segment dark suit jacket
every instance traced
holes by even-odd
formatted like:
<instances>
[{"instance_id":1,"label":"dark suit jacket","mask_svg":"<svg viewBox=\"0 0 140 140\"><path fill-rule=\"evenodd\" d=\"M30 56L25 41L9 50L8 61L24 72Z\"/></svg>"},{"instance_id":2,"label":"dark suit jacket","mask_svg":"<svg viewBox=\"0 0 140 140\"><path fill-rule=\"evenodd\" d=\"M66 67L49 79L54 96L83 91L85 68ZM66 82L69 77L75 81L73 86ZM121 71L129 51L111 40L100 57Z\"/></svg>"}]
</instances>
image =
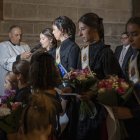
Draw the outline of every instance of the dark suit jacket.
<instances>
[{"instance_id":1,"label":"dark suit jacket","mask_svg":"<svg viewBox=\"0 0 140 140\"><path fill-rule=\"evenodd\" d=\"M104 43L100 42L96 42L98 43L92 44L89 46L89 66L92 71L96 73L96 76L100 79L102 79L109 75L115 75L113 74L120 76L118 77L123 77L123 74L118 62L112 51L109 46L104 45ZM81 56L80 56L78 64L78 67L81 68Z\"/></svg>"},{"instance_id":2,"label":"dark suit jacket","mask_svg":"<svg viewBox=\"0 0 140 140\"><path fill-rule=\"evenodd\" d=\"M75 42L68 38L69 39L64 40L61 44L60 53L60 57L61 63L66 70L69 71L72 69L70 68L77 69L78 60L80 51L80 48L79 47Z\"/></svg>"},{"instance_id":3,"label":"dark suit jacket","mask_svg":"<svg viewBox=\"0 0 140 140\"><path fill-rule=\"evenodd\" d=\"M131 55L132 57L133 51L133 50L131 46L130 46L124 58L124 60L122 66L122 70L127 80L128 80L128 75L129 77L128 72L128 66ZM118 60L119 62L120 55L123 48L122 44L121 46L117 46L114 53L116 57Z\"/></svg>"}]
</instances>

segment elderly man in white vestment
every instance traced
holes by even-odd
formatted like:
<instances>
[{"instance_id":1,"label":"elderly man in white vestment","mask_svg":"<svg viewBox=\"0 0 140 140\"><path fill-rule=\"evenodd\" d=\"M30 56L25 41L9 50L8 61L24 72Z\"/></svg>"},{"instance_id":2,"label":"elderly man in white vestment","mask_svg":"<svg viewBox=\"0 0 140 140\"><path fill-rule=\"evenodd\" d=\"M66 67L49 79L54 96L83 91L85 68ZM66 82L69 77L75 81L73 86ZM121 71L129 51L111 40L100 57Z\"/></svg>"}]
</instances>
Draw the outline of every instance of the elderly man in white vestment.
<instances>
[{"instance_id":1,"label":"elderly man in white vestment","mask_svg":"<svg viewBox=\"0 0 140 140\"><path fill-rule=\"evenodd\" d=\"M8 41L4 41L0 43L0 95L3 95L4 93L4 83L5 75L8 71L12 71L12 66L14 61L21 59L28 59L31 55L30 51L30 47L26 44L21 42L22 32L21 27L17 25L14 25L10 27L9 32L9 39Z\"/></svg>"}]
</instances>

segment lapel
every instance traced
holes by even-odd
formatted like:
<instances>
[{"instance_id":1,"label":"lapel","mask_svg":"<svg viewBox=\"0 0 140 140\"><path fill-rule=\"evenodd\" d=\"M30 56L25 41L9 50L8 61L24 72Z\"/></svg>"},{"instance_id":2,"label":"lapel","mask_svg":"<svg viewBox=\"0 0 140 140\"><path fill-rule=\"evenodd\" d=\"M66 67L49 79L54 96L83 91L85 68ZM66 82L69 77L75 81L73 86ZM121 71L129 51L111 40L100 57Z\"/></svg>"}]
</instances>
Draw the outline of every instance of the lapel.
<instances>
[{"instance_id":1,"label":"lapel","mask_svg":"<svg viewBox=\"0 0 140 140\"><path fill-rule=\"evenodd\" d=\"M99 52L101 52L101 49L105 47L104 46L102 42L98 42L89 46L89 66L95 67L94 66L97 60L95 59L98 59Z\"/></svg>"},{"instance_id":2,"label":"lapel","mask_svg":"<svg viewBox=\"0 0 140 140\"><path fill-rule=\"evenodd\" d=\"M133 53L132 47L130 46L124 58L123 64L122 67L126 67L125 66L128 62L130 58Z\"/></svg>"},{"instance_id":3,"label":"lapel","mask_svg":"<svg viewBox=\"0 0 140 140\"><path fill-rule=\"evenodd\" d=\"M115 54L116 54L117 59L119 60L120 55L123 48L122 44L121 46L118 46L118 47Z\"/></svg>"},{"instance_id":4,"label":"lapel","mask_svg":"<svg viewBox=\"0 0 140 140\"><path fill-rule=\"evenodd\" d=\"M61 61L65 55L66 51L66 49L64 45L62 45L60 49L60 55Z\"/></svg>"},{"instance_id":5,"label":"lapel","mask_svg":"<svg viewBox=\"0 0 140 140\"><path fill-rule=\"evenodd\" d=\"M69 38L65 40L61 43L60 54L60 58L62 62L65 57L66 54L67 56L67 52L69 48L70 42Z\"/></svg>"}]
</instances>

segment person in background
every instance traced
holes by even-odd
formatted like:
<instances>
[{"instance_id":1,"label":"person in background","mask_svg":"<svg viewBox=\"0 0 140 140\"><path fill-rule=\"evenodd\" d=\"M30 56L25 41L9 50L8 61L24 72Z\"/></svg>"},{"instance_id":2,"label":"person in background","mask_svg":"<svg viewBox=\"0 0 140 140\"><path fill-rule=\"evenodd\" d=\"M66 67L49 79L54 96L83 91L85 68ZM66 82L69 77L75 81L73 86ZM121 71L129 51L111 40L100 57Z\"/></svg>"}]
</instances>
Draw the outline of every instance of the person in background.
<instances>
[{"instance_id":1,"label":"person in background","mask_svg":"<svg viewBox=\"0 0 140 140\"><path fill-rule=\"evenodd\" d=\"M17 86L17 81L16 77L13 72L7 72L6 76L5 77L5 81L4 85L5 91L12 90L16 90L18 85Z\"/></svg>"},{"instance_id":2,"label":"person in background","mask_svg":"<svg viewBox=\"0 0 140 140\"><path fill-rule=\"evenodd\" d=\"M17 86L17 81L16 76L12 73L14 72L7 72L5 77L4 90L4 95L0 97L1 101L1 103L5 103L7 101L8 97L14 97L16 92ZM4 131L0 129L0 140L7 140L7 133Z\"/></svg>"},{"instance_id":3,"label":"person in background","mask_svg":"<svg viewBox=\"0 0 140 140\"><path fill-rule=\"evenodd\" d=\"M102 79L108 76L109 75L118 75L119 77L123 77L123 74L118 62L112 51L109 47L104 44L104 34L103 19L98 16L97 14L93 13L87 13L80 17L80 18L78 21L79 31L79 35L82 39L85 44L88 44L81 49L81 54L79 58L79 62L78 67L83 69L89 66L91 70L91 71L95 72L97 77L100 79Z\"/></svg>"},{"instance_id":4,"label":"person in background","mask_svg":"<svg viewBox=\"0 0 140 140\"><path fill-rule=\"evenodd\" d=\"M28 103L30 94L31 94L30 87L27 83L28 79L29 66L29 62L25 60L17 60L19 61L15 61L13 64L12 72L9 72L6 74L4 88L5 86L5 92L4 96L1 97L2 101L2 103L9 102L9 101L14 102L22 102L24 105ZM6 140L6 139L2 139L1 136L2 135L2 137L5 133L5 138L6 136L8 140L9 139L13 139L11 138L12 136L14 140L15 138L16 140L16 133L7 133L7 134L3 131L2 130L1 133L4 132L2 133L4 134L0 134L0 139L4 140ZM17 114L18 116L16 122L17 124L20 118L19 114ZM12 120L11 118L11 121L15 121L14 116Z\"/></svg>"},{"instance_id":5,"label":"person in background","mask_svg":"<svg viewBox=\"0 0 140 140\"><path fill-rule=\"evenodd\" d=\"M61 129L60 131L59 118L59 114L62 113L61 100L61 99L58 93L56 92L55 87L56 87L61 84L60 76L56 66L55 65L55 61L52 55L48 54L48 52L38 52L32 55L34 56L31 57L30 66L30 70L29 74L31 87L32 89L32 93L34 94L39 93L44 94L48 96L49 96L55 100L60 103L57 109L58 113L57 118L56 116L57 122L58 124L54 135L57 137L58 137L58 133L60 133Z\"/></svg>"},{"instance_id":6,"label":"person in background","mask_svg":"<svg viewBox=\"0 0 140 140\"><path fill-rule=\"evenodd\" d=\"M22 42L21 43L22 35L22 31L21 27L17 25L14 25L9 28L9 39L8 41L4 41L0 43L0 74L1 72L0 77L0 94L2 95L4 92L4 79L5 75L7 72L8 71L12 71L12 68L13 62L17 60L18 59L27 59L31 56L30 49L28 45Z\"/></svg>"},{"instance_id":7,"label":"person in background","mask_svg":"<svg viewBox=\"0 0 140 140\"><path fill-rule=\"evenodd\" d=\"M22 102L24 104L28 104L29 102L29 98L31 94L31 90L29 82L29 73L30 63L26 60L18 60L14 62L13 65L12 70L16 77L18 84L18 89L16 90L16 94L14 98L14 101L17 102Z\"/></svg>"},{"instance_id":8,"label":"person in background","mask_svg":"<svg viewBox=\"0 0 140 140\"><path fill-rule=\"evenodd\" d=\"M38 93L34 92L34 93L31 97L30 103L24 111L22 116L21 123L22 132L21 137L22 135L22 140L33 140L31 139L40 140L57 140L57 139L54 134L56 133L56 129L57 123L56 117L58 114L58 109L60 105L58 101L53 98L48 93L48 95L44 92L46 91L39 91Z\"/></svg>"},{"instance_id":9,"label":"person in background","mask_svg":"<svg viewBox=\"0 0 140 140\"><path fill-rule=\"evenodd\" d=\"M48 90L53 92L54 88L55 87L60 84L61 84L61 81L60 76L58 72L57 67L55 65L55 61L52 55L51 55L47 52L43 52L41 51L40 53L40 51L32 55L30 63L30 67L29 76L31 86L33 91L46 90L46 91Z\"/></svg>"},{"instance_id":10,"label":"person in background","mask_svg":"<svg viewBox=\"0 0 140 140\"><path fill-rule=\"evenodd\" d=\"M131 46L130 47L129 35L128 37L127 32L123 32L121 35L121 41L122 45L116 47L115 51L114 53L119 62L120 65L122 69L125 76L126 81L127 80L129 79L128 68L129 61L131 56L132 56L133 52L133 50Z\"/></svg>"},{"instance_id":11,"label":"person in background","mask_svg":"<svg viewBox=\"0 0 140 140\"><path fill-rule=\"evenodd\" d=\"M130 44L134 50L133 54L130 59L129 70L129 80L133 82L134 84L134 86L135 92L132 93L129 99L125 104L123 107L113 107L113 111L116 118L124 121L125 126L128 136L126 139L127 140L138 140L140 139L140 135L139 131L140 127L140 85L139 87L140 78L139 73L140 75L140 52L139 54L140 48L140 17L131 17L126 24L126 30L129 37L130 43Z\"/></svg>"},{"instance_id":12,"label":"person in background","mask_svg":"<svg viewBox=\"0 0 140 140\"><path fill-rule=\"evenodd\" d=\"M76 27L73 21L69 18L65 16L59 16L61 17L57 17L53 22L52 29L53 27L53 33L56 39L56 40L60 41L60 47L59 45L56 49L56 59L55 59L57 64L61 64L68 73L71 69L77 69L78 59L80 50L79 46L75 43L75 39Z\"/></svg>"},{"instance_id":13,"label":"person in background","mask_svg":"<svg viewBox=\"0 0 140 140\"><path fill-rule=\"evenodd\" d=\"M42 31L40 34L40 43L42 47L43 49L44 47L44 51L46 51L50 54L55 58L55 50L57 46L57 41L54 36L52 32L52 29L50 28L46 28L43 30Z\"/></svg>"}]
</instances>

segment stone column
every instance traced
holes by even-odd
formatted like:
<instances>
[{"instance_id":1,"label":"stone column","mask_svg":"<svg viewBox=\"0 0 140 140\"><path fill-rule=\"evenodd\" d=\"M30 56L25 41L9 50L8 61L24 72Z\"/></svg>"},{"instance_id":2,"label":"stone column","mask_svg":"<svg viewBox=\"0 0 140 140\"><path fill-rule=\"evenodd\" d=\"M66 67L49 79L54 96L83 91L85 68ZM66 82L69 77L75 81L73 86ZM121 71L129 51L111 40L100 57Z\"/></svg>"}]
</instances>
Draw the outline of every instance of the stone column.
<instances>
[{"instance_id":1,"label":"stone column","mask_svg":"<svg viewBox=\"0 0 140 140\"><path fill-rule=\"evenodd\" d=\"M0 20L4 19L3 18L3 0L0 0Z\"/></svg>"}]
</instances>

